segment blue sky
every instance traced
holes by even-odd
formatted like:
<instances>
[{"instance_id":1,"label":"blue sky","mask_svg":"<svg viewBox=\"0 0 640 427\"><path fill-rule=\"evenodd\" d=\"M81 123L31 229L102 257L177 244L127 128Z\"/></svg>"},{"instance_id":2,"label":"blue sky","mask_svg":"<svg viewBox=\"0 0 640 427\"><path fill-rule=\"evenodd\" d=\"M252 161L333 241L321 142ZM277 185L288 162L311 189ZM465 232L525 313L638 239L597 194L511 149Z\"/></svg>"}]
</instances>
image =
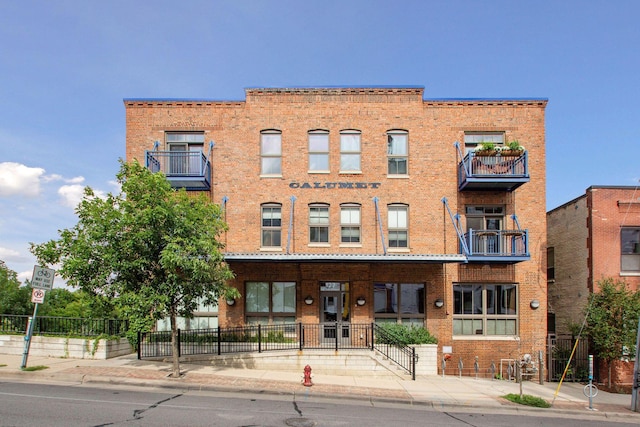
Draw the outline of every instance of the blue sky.
<instances>
[{"instance_id":1,"label":"blue sky","mask_svg":"<svg viewBox=\"0 0 640 427\"><path fill-rule=\"evenodd\" d=\"M92 0L58 1L0 1L0 258L23 279L30 278L35 260L28 250L30 241L38 243L57 237L59 229L72 227L77 221L73 210L85 185L101 192L117 191L113 183L125 150L124 98L186 98L244 100L245 87L416 85L425 87L425 98L549 98L546 114L547 167L547 209L552 209L580 195L591 185L637 185L640 177L640 145L632 135L639 133L640 63L640 2L633 0L521 0L413 0L274 0L96 1Z\"/></svg>"}]
</instances>

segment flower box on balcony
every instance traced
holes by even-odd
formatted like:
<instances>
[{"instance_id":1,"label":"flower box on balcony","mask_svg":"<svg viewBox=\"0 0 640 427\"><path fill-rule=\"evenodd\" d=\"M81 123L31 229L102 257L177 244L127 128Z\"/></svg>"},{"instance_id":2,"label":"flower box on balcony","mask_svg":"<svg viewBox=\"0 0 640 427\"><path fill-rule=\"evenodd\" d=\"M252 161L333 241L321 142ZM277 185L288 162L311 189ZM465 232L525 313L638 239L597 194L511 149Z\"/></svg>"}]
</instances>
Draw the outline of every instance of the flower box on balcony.
<instances>
[{"instance_id":1,"label":"flower box on balcony","mask_svg":"<svg viewBox=\"0 0 640 427\"><path fill-rule=\"evenodd\" d=\"M504 149L506 150L502 150L499 152L500 156L513 156L515 157L520 156L523 154L524 150L520 149L514 150L508 149Z\"/></svg>"}]
</instances>

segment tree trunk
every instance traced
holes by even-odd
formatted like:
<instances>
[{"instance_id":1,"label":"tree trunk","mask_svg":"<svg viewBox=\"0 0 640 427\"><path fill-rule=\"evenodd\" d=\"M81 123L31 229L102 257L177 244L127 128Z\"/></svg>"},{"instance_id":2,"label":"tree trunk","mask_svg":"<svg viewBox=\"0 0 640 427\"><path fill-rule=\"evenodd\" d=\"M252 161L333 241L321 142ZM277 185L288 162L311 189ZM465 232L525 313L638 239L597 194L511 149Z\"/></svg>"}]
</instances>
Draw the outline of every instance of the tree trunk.
<instances>
[{"instance_id":1,"label":"tree trunk","mask_svg":"<svg viewBox=\"0 0 640 427\"><path fill-rule=\"evenodd\" d=\"M171 376L174 378L180 378L180 374L178 341L177 318L175 310L171 310L170 316L171 332L172 356L172 372Z\"/></svg>"}]
</instances>

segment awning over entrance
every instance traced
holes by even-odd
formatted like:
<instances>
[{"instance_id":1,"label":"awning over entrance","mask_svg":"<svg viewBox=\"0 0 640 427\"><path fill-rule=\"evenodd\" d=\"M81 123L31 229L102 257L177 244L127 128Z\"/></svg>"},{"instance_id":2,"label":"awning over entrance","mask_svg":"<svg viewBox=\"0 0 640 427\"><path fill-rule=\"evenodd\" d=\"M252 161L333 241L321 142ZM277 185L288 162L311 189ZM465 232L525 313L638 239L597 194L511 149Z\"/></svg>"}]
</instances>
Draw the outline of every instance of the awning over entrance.
<instances>
[{"instance_id":1,"label":"awning over entrance","mask_svg":"<svg viewBox=\"0 0 640 427\"><path fill-rule=\"evenodd\" d=\"M310 254L300 253L294 254L272 253L225 253L224 257L226 261L259 262L269 261L274 262L366 262L393 263L466 263L467 259L465 255L461 254L353 254Z\"/></svg>"}]
</instances>

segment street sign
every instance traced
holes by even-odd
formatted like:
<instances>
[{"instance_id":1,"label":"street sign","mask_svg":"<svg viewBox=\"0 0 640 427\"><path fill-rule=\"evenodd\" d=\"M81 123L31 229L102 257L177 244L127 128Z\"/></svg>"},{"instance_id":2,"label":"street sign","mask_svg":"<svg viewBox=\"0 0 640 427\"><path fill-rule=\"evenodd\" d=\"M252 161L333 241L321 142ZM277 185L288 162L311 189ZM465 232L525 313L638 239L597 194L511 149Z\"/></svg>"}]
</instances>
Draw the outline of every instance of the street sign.
<instances>
[{"instance_id":1,"label":"street sign","mask_svg":"<svg viewBox=\"0 0 640 427\"><path fill-rule=\"evenodd\" d=\"M31 288L39 289L52 290L53 284L55 274L55 270L42 267L38 266L34 266L34 270L31 283Z\"/></svg>"},{"instance_id":2,"label":"street sign","mask_svg":"<svg viewBox=\"0 0 640 427\"><path fill-rule=\"evenodd\" d=\"M43 289L38 289L34 288L32 291L32 297L31 302L34 303L43 303L46 291Z\"/></svg>"}]
</instances>

